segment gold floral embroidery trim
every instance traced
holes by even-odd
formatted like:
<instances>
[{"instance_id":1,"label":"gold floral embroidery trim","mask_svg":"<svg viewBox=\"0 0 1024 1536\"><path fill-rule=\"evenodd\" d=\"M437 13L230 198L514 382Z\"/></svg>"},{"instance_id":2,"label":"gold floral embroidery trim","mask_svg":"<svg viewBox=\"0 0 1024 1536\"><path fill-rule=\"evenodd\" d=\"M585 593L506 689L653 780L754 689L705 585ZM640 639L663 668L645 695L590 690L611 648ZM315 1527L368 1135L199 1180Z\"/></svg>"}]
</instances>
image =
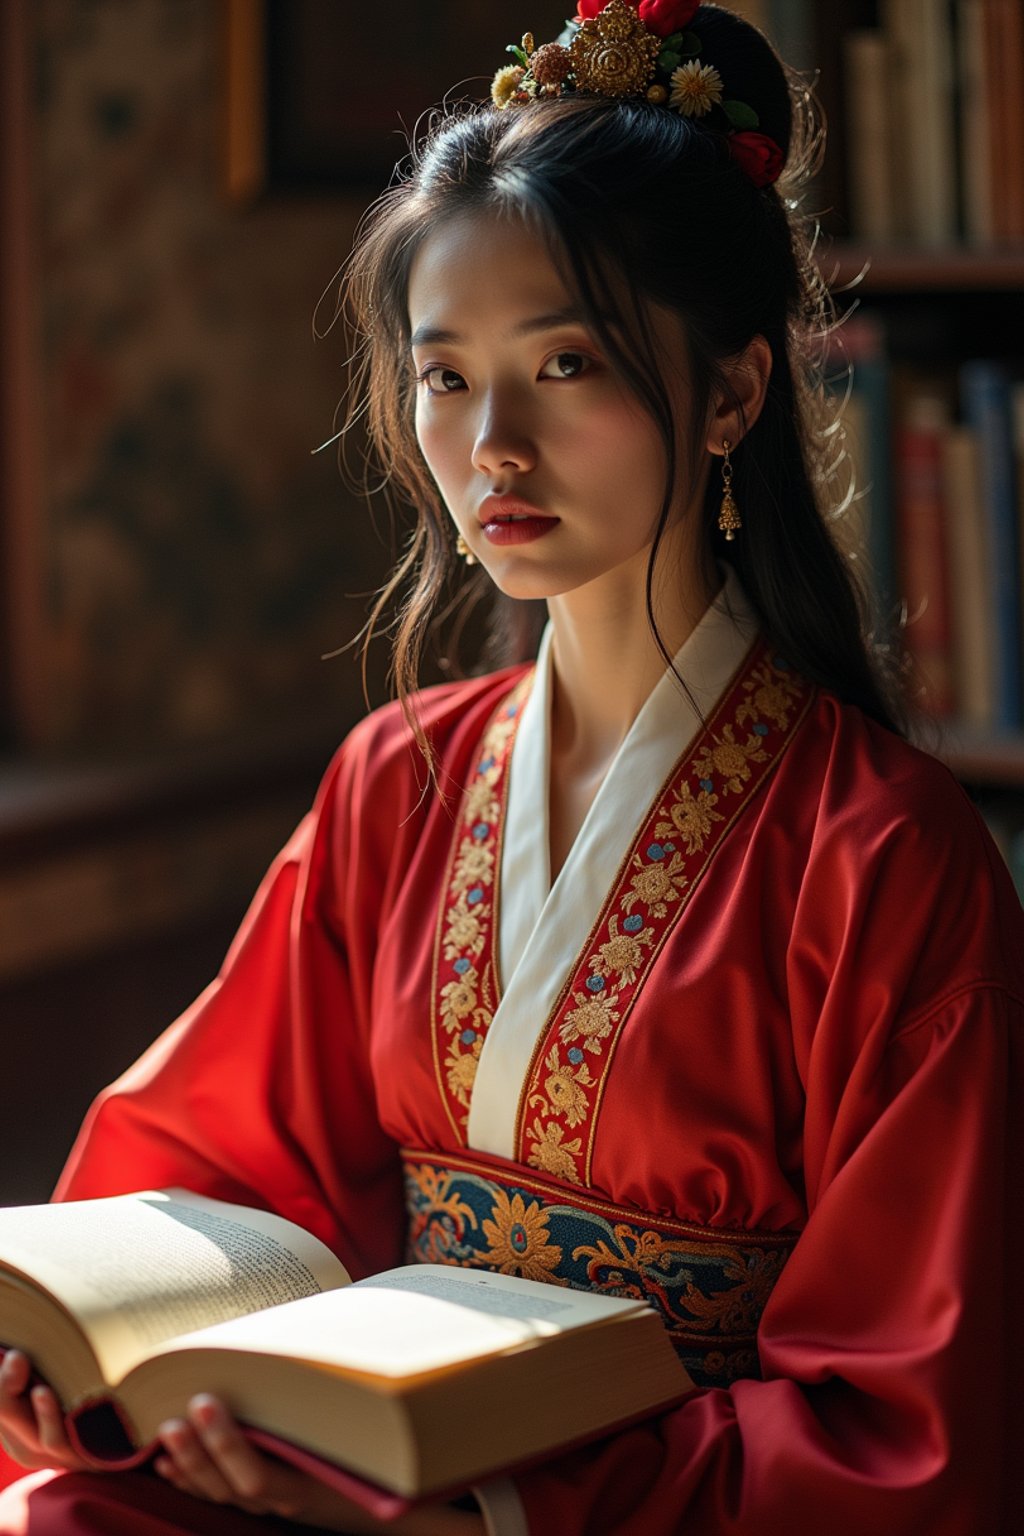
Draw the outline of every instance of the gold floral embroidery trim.
<instances>
[{"instance_id":1,"label":"gold floral embroidery trim","mask_svg":"<svg viewBox=\"0 0 1024 1536\"><path fill-rule=\"evenodd\" d=\"M677 764L648 814L597 921L539 1039L519 1104L518 1160L548 1175L583 1187L589 1184L598 1110L616 1045L647 974L730 828L775 767L811 701L811 688L761 641L756 642L719 707L688 753L684 768Z\"/></svg>"},{"instance_id":2,"label":"gold floral embroidery trim","mask_svg":"<svg viewBox=\"0 0 1024 1536\"><path fill-rule=\"evenodd\" d=\"M664 1234L707 1241L746 1241L769 1246L793 1246L798 1234L792 1231L775 1231L765 1228L745 1228L711 1227L619 1204L580 1186L569 1188L509 1160L486 1153L439 1151L417 1146L403 1145L400 1154L405 1176L413 1178L418 1190L430 1203L443 1205L454 1176L468 1174L488 1183L514 1188L538 1200L542 1205L571 1203L574 1209L599 1216L613 1223L628 1219L656 1225Z\"/></svg>"},{"instance_id":3,"label":"gold floral embroidery trim","mask_svg":"<svg viewBox=\"0 0 1024 1536\"><path fill-rule=\"evenodd\" d=\"M769 1298L800 1233L793 1230L775 1232L706 1227L602 1200L585 1189L538 1178L506 1160L403 1148L402 1155L409 1221L407 1261L480 1268L568 1287L621 1296L645 1297L665 1326L671 1340L698 1385L725 1385L742 1376L760 1376L756 1331Z\"/></svg>"},{"instance_id":4,"label":"gold floral embroidery trim","mask_svg":"<svg viewBox=\"0 0 1024 1536\"><path fill-rule=\"evenodd\" d=\"M432 982L432 1037L436 1080L454 1134L464 1146L472 1090L480 1055L499 998L493 940L497 930L498 888L510 752L518 722L533 681L533 670L526 673L493 712L476 754L474 771L464 792L453 835L436 930Z\"/></svg>"}]
</instances>

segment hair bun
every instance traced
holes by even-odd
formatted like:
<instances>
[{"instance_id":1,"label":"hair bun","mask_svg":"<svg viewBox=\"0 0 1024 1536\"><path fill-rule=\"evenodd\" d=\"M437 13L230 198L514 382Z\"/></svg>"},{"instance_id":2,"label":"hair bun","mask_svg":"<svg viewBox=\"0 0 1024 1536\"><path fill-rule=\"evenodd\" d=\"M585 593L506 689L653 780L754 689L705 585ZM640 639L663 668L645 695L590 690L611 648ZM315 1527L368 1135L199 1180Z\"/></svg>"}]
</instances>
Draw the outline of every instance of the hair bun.
<instances>
[{"instance_id":1,"label":"hair bun","mask_svg":"<svg viewBox=\"0 0 1024 1536\"><path fill-rule=\"evenodd\" d=\"M793 115L790 89L784 67L777 53L763 33L736 13L714 4L701 4L689 27L699 36L702 46L700 61L713 66L722 77L728 97L746 103L757 113L760 120L758 131L777 143L785 161L788 156L793 128Z\"/></svg>"}]
</instances>

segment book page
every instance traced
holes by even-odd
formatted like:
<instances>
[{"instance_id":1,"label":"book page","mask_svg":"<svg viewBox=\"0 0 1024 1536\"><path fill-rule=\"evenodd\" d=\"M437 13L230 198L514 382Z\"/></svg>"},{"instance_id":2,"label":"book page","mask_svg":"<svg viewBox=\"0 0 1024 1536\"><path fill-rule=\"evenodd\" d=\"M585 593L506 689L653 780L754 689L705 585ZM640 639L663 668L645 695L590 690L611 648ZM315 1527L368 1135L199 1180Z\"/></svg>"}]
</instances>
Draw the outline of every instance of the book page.
<instances>
[{"instance_id":1,"label":"book page","mask_svg":"<svg viewBox=\"0 0 1024 1536\"><path fill-rule=\"evenodd\" d=\"M168 1348L203 1346L285 1355L339 1368L399 1379L440 1369L530 1343L544 1336L645 1310L647 1303L577 1291L480 1270L454 1270L448 1266L414 1265L387 1272L336 1291L235 1320L173 1342Z\"/></svg>"},{"instance_id":2,"label":"book page","mask_svg":"<svg viewBox=\"0 0 1024 1536\"><path fill-rule=\"evenodd\" d=\"M95 1352L106 1380L111 1383L168 1337L349 1283L345 1269L325 1245L293 1224L260 1211L204 1198L181 1189L94 1200L0 1210L0 1259L42 1284L77 1317Z\"/></svg>"}]
</instances>

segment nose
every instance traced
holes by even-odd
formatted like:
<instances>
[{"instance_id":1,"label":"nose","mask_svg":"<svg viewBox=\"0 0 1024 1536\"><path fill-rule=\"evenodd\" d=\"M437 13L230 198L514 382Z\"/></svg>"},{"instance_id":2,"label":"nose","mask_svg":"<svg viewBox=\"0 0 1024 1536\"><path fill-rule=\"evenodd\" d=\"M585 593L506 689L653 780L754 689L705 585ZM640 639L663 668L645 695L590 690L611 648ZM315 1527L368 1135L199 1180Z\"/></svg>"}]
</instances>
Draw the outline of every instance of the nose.
<instances>
[{"instance_id":1,"label":"nose","mask_svg":"<svg viewBox=\"0 0 1024 1536\"><path fill-rule=\"evenodd\" d=\"M472 451L472 466L482 473L493 476L506 469L522 474L536 466L537 449L526 411L505 393L490 392L482 401L482 411Z\"/></svg>"}]
</instances>

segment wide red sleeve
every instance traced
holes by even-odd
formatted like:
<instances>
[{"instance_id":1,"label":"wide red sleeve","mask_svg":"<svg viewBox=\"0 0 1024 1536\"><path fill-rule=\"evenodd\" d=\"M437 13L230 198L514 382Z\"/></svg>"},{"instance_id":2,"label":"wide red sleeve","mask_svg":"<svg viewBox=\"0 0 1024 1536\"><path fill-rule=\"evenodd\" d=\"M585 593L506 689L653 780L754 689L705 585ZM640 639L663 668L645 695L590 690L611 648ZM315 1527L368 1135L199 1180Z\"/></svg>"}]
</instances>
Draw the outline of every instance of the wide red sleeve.
<instances>
[{"instance_id":1,"label":"wide red sleeve","mask_svg":"<svg viewBox=\"0 0 1024 1536\"><path fill-rule=\"evenodd\" d=\"M78 1199L175 1184L234 1202L267 1208L294 1220L328 1244L357 1277L400 1263L404 1220L398 1150L380 1128L368 1057L370 1007L377 922L388 863L364 788L369 733L357 728L328 772L313 810L267 873L216 980L122 1077L100 1095L90 1110L56 1190L56 1199Z\"/></svg>"},{"instance_id":2,"label":"wide red sleeve","mask_svg":"<svg viewBox=\"0 0 1024 1536\"><path fill-rule=\"evenodd\" d=\"M1019 1453L1021 1153L1021 1003L999 990L966 991L890 1045L868 1085L857 1085L841 1108L846 1156L824 1189L762 1318L758 1344L765 1379L696 1393L671 1415L517 1480L531 1533L627 1536L859 1536L872 1529L894 1536L1002 1536L1010 1496L1003 1483L1003 1448Z\"/></svg>"},{"instance_id":3,"label":"wide red sleeve","mask_svg":"<svg viewBox=\"0 0 1024 1536\"><path fill-rule=\"evenodd\" d=\"M849 754L837 756L802 856L786 975L793 1056L804 1088L803 1148L806 1224L761 1318L758 1341L763 1378L695 1392L672 1413L516 1478L530 1533L572 1536L820 1536L1008 1536L1019 1516L1024 1440L1021 1278L1024 1205L1024 919L1006 872L972 807L938 764L915 770L906 788L891 788L897 767L866 775ZM742 965L744 944L765 942L755 911L747 938L737 922L731 954Z\"/></svg>"}]
</instances>

